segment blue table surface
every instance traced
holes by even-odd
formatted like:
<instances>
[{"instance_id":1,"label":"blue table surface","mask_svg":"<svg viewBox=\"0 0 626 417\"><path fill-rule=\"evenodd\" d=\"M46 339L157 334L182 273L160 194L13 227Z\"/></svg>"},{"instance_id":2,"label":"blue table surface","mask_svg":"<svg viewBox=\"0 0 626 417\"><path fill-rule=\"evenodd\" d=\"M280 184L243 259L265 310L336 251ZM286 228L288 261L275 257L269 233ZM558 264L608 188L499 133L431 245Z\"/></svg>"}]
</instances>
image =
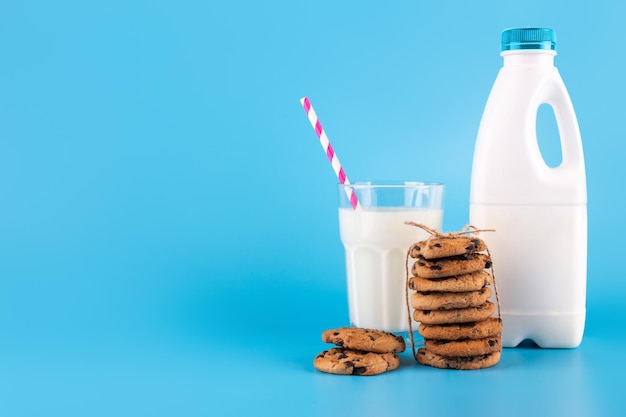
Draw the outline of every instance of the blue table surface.
<instances>
[{"instance_id":1,"label":"blue table surface","mask_svg":"<svg viewBox=\"0 0 626 417\"><path fill-rule=\"evenodd\" d=\"M584 341L577 349L541 349L530 343L504 350L499 364L493 368L475 371L442 370L416 365L408 350L401 355L401 367L395 371L372 377L352 377L323 374L313 368L312 359L327 346L320 339L321 330L345 324L345 293L338 289L321 288L313 283L284 281L255 288L248 283L214 284L189 294L171 294L170 302L160 313L137 310L138 319L129 314L119 319L119 326L93 329L94 324L77 316L72 323L52 329L16 329L11 340L4 340L0 349L0 414L4 416L37 415L198 415L225 416L270 415L301 416L340 415L478 415L482 416L547 415L599 416L625 415L626 407L623 385L619 380L626 370L626 364L621 355L626 339L622 322L625 310L617 295L623 290L611 291L589 303Z\"/></svg>"}]
</instances>

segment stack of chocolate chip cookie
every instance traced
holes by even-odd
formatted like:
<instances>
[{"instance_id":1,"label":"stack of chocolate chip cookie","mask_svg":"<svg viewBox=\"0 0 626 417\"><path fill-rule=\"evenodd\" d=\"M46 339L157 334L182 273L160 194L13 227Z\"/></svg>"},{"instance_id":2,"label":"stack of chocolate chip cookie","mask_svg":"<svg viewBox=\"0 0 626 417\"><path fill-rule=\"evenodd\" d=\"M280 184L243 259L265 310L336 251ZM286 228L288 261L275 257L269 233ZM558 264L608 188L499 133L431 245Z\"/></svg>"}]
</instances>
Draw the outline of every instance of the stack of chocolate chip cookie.
<instances>
[{"instance_id":1,"label":"stack of chocolate chip cookie","mask_svg":"<svg viewBox=\"0 0 626 417\"><path fill-rule=\"evenodd\" d=\"M400 363L400 359L397 353L405 351L406 346L403 338L390 333L378 330L359 328L342 327L342 328L326 330L322 334L322 340L327 343L332 343L339 346L322 352L314 360L314 367L323 372L342 375L360 375L364 376L375 375L396 369Z\"/></svg>"},{"instance_id":2,"label":"stack of chocolate chip cookie","mask_svg":"<svg viewBox=\"0 0 626 417\"><path fill-rule=\"evenodd\" d=\"M490 257L482 252L487 249L484 241L476 237L459 235L440 235L415 244L410 248L409 256L416 259L412 267L412 276L409 281L409 288L415 291L411 298L414 319L420 323L418 331L424 338L424 346L418 349L416 360L422 364L440 368L465 369L480 369L495 365L500 360L502 324L499 318L492 317L496 306L488 299L493 295L489 287L493 283L492 276L485 270L491 267Z\"/></svg>"}]
</instances>

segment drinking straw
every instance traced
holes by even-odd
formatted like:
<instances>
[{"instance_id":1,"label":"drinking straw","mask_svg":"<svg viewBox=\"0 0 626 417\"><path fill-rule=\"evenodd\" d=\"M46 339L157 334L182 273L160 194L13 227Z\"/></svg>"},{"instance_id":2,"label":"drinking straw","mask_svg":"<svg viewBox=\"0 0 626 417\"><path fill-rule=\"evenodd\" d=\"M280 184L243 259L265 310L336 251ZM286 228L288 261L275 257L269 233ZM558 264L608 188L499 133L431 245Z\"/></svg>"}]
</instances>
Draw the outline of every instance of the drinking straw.
<instances>
[{"instance_id":1,"label":"drinking straw","mask_svg":"<svg viewBox=\"0 0 626 417\"><path fill-rule=\"evenodd\" d=\"M328 138L312 106L308 97L303 97L300 101L308 117L310 122L318 137L321 145L329 160L341 185L351 185L333 148L330 143ZM360 209L358 199L354 191L351 187L344 187L347 196L354 210Z\"/></svg>"}]
</instances>

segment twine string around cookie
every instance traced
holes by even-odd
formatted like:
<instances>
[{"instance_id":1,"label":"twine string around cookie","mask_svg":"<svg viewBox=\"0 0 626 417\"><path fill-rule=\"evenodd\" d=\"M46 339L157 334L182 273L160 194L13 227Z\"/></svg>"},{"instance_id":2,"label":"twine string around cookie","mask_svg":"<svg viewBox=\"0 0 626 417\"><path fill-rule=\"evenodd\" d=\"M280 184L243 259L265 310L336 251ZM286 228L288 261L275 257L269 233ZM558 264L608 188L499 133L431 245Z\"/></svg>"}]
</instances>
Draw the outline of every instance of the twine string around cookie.
<instances>
[{"instance_id":1,"label":"twine string around cookie","mask_svg":"<svg viewBox=\"0 0 626 417\"><path fill-rule=\"evenodd\" d=\"M479 229L472 225L467 225L457 232L442 233L425 225L410 221L406 221L406 225L418 227L430 234L427 241L433 238L453 238L461 236L476 234L477 235L482 232L494 232L496 229ZM411 304L409 298L409 260L411 247L406 251L405 264L405 294L407 309L407 314L410 340L414 359L417 360L417 353L415 347L415 342L413 332L411 309ZM490 261L490 267L493 285L495 293L498 314L498 318L501 322L502 317L500 300L496 282L496 278L492 260ZM490 260L492 259L491 254L487 246L486 250Z\"/></svg>"},{"instance_id":2,"label":"twine string around cookie","mask_svg":"<svg viewBox=\"0 0 626 417\"><path fill-rule=\"evenodd\" d=\"M467 225L463 227L460 231L456 232L451 232L443 233L435 229L428 227L428 226L411 221L406 221L405 224L411 226L420 228L425 231L430 235L428 239L435 238L453 238L470 234L478 234L482 232L495 232L495 229L479 229L472 225Z\"/></svg>"},{"instance_id":3,"label":"twine string around cookie","mask_svg":"<svg viewBox=\"0 0 626 417\"><path fill-rule=\"evenodd\" d=\"M492 260L490 262L490 267L492 278L494 288L495 292L497 308L498 312L498 317L501 321L502 319L501 308L500 299L498 291L496 282L496 278ZM488 255L490 259L492 259L491 255L491 254L488 247L486 249Z\"/></svg>"},{"instance_id":4,"label":"twine string around cookie","mask_svg":"<svg viewBox=\"0 0 626 417\"><path fill-rule=\"evenodd\" d=\"M416 353L412 322L413 320L411 314L411 308L409 298L409 273L408 268L410 253L410 248L406 251L405 266L405 295L407 310L407 314L409 330L409 336L411 344L414 359L416 359Z\"/></svg>"}]
</instances>

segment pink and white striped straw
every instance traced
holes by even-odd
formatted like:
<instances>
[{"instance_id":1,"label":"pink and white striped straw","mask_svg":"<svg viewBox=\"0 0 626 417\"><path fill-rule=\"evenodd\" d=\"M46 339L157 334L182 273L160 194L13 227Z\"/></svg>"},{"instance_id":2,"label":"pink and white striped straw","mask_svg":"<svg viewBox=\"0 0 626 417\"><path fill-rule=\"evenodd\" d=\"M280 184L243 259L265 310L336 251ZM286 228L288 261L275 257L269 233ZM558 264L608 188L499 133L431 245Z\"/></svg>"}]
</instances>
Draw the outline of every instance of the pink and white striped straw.
<instances>
[{"instance_id":1,"label":"pink and white striped straw","mask_svg":"<svg viewBox=\"0 0 626 417\"><path fill-rule=\"evenodd\" d=\"M308 97L303 97L300 101L308 117L310 122L318 137L321 145L331 164L341 185L351 185L344 171L336 154L333 149L325 132L312 106ZM352 188L344 187L344 189L351 204L354 210L360 209L360 205L357 196Z\"/></svg>"}]
</instances>

